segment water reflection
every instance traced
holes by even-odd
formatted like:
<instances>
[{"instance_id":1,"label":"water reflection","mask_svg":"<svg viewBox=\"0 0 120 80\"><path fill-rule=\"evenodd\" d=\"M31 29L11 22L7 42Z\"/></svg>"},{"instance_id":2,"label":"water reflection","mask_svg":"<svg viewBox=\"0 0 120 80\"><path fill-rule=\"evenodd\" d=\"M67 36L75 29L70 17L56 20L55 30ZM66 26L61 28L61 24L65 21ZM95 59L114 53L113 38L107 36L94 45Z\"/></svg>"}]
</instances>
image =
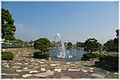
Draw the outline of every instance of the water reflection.
<instances>
[{"instance_id":1,"label":"water reflection","mask_svg":"<svg viewBox=\"0 0 120 80\"><path fill-rule=\"evenodd\" d=\"M51 57L51 60L58 60L71 61L80 61L81 59L82 56L83 58L83 54L86 53L82 48L80 49L69 49L71 50L66 49L66 53L68 57L67 57L63 59L58 58L57 55L59 54L59 50L55 49L53 49L50 51L51 55L50 53Z\"/></svg>"}]
</instances>

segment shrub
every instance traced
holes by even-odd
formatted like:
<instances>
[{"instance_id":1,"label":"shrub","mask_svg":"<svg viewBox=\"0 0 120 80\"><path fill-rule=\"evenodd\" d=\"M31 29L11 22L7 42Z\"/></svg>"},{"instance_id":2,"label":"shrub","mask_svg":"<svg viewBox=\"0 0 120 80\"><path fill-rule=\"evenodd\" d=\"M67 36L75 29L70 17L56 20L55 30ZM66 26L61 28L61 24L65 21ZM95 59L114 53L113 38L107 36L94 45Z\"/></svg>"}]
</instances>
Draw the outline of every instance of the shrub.
<instances>
[{"instance_id":1,"label":"shrub","mask_svg":"<svg viewBox=\"0 0 120 80\"><path fill-rule=\"evenodd\" d=\"M34 47L35 49L39 49L41 52L45 52L48 51L48 50L51 46L51 42L46 38L41 38L35 41L34 42Z\"/></svg>"},{"instance_id":2,"label":"shrub","mask_svg":"<svg viewBox=\"0 0 120 80\"><path fill-rule=\"evenodd\" d=\"M103 56L99 57L99 60L103 62L110 62L114 64L117 64L118 66L118 58L119 60L118 55L101 55Z\"/></svg>"},{"instance_id":3,"label":"shrub","mask_svg":"<svg viewBox=\"0 0 120 80\"><path fill-rule=\"evenodd\" d=\"M13 60L14 56L14 54L10 52L2 52L2 60Z\"/></svg>"},{"instance_id":4,"label":"shrub","mask_svg":"<svg viewBox=\"0 0 120 80\"><path fill-rule=\"evenodd\" d=\"M82 56L81 60L90 60L92 58L98 58L102 55L101 54L95 53L86 53L88 54L83 54L83 58Z\"/></svg>"},{"instance_id":5,"label":"shrub","mask_svg":"<svg viewBox=\"0 0 120 80\"><path fill-rule=\"evenodd\" d=\"M49 53L45 52L47 53L38 52L34 52L34 58L47 59L49 59Z\"/></svg>"}]
</instances>

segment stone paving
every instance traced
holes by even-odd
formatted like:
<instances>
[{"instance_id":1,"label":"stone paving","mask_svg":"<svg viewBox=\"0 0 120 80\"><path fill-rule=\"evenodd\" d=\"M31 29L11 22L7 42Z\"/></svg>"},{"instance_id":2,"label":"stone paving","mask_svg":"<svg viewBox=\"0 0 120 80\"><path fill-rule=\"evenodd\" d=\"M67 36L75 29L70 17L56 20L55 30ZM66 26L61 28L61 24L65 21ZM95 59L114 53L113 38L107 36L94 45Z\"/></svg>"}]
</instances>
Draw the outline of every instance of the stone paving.
<instances>
[{"instance_id":1,"label":"stone paving","mask_svg":"<svg viewBox=\"0 0 120 80\"><path fill-rule=\"evenodd\" d=\"M63 78L67 79L78 78L101 78L99 79L106 78L115 78L117 79L119 74L117 73L119 72L114 72L106 71L96 67L92 67L92 64L93 66L96 60L86 61L67 62L63 61L55 61L40 59L36 59L32 58L33 54L36 50L32 49L23 48L21 49L9 49L5 51L10 51L14 53L15 55L15 56L14 60L9 61L3 60L2 61L2 78L24 78L22 79L31 78L36 78L34 79L41 78L58 78L65 79Z\"/></svg>"}]
</instances>

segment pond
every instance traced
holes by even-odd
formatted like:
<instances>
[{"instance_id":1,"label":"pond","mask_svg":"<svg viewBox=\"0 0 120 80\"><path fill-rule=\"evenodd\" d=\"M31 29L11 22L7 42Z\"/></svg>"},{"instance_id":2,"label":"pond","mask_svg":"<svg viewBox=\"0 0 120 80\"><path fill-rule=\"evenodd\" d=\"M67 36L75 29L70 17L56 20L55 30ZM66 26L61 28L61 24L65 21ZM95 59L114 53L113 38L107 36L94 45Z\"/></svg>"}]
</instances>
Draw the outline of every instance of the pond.
<instances>
[{"instance_id":1,"label":"pond","mask_svg":"<svg viewBox=\"0 0 120 80\"><path fill-rule=\"evenodd\" d=\"M56 56L60 54L60 53L57 49L53 49L50 51L51 55L50 53L51 59L52 60L54 60L52 61L57 60L70 61L80 61L83 56L84 53L86 53L83 48L79 49L69 49L71 50L66 49L66 54L68 55L72 55L72 57L70 59L69 57L63 58L59 58Z\"/></svg>"}]
</instances>

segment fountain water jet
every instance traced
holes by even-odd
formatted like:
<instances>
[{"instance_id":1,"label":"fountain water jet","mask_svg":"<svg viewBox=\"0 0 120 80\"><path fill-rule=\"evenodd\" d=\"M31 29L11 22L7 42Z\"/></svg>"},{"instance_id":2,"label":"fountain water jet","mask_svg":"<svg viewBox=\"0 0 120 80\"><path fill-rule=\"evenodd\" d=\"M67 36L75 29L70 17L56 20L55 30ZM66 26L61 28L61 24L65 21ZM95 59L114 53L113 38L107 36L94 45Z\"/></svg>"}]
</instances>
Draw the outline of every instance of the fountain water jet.
<instances>
[{"instance_id":1,"label":"fountain water jet","mask_svg":"<svg viewBox=\"0 0 120 80\"><path fill-rule=\"evenodd\" d=\"M73 55L69 55L67 56L65 49L65 47L61 37L59 33L57 33L54 40L56 44L56 39L57 37L61 40L59 41L61 45L60 52L60 54L56 56L59 58L68 58L66 57L71 58L72 56Z\"/></svg>"}]
</instances>

